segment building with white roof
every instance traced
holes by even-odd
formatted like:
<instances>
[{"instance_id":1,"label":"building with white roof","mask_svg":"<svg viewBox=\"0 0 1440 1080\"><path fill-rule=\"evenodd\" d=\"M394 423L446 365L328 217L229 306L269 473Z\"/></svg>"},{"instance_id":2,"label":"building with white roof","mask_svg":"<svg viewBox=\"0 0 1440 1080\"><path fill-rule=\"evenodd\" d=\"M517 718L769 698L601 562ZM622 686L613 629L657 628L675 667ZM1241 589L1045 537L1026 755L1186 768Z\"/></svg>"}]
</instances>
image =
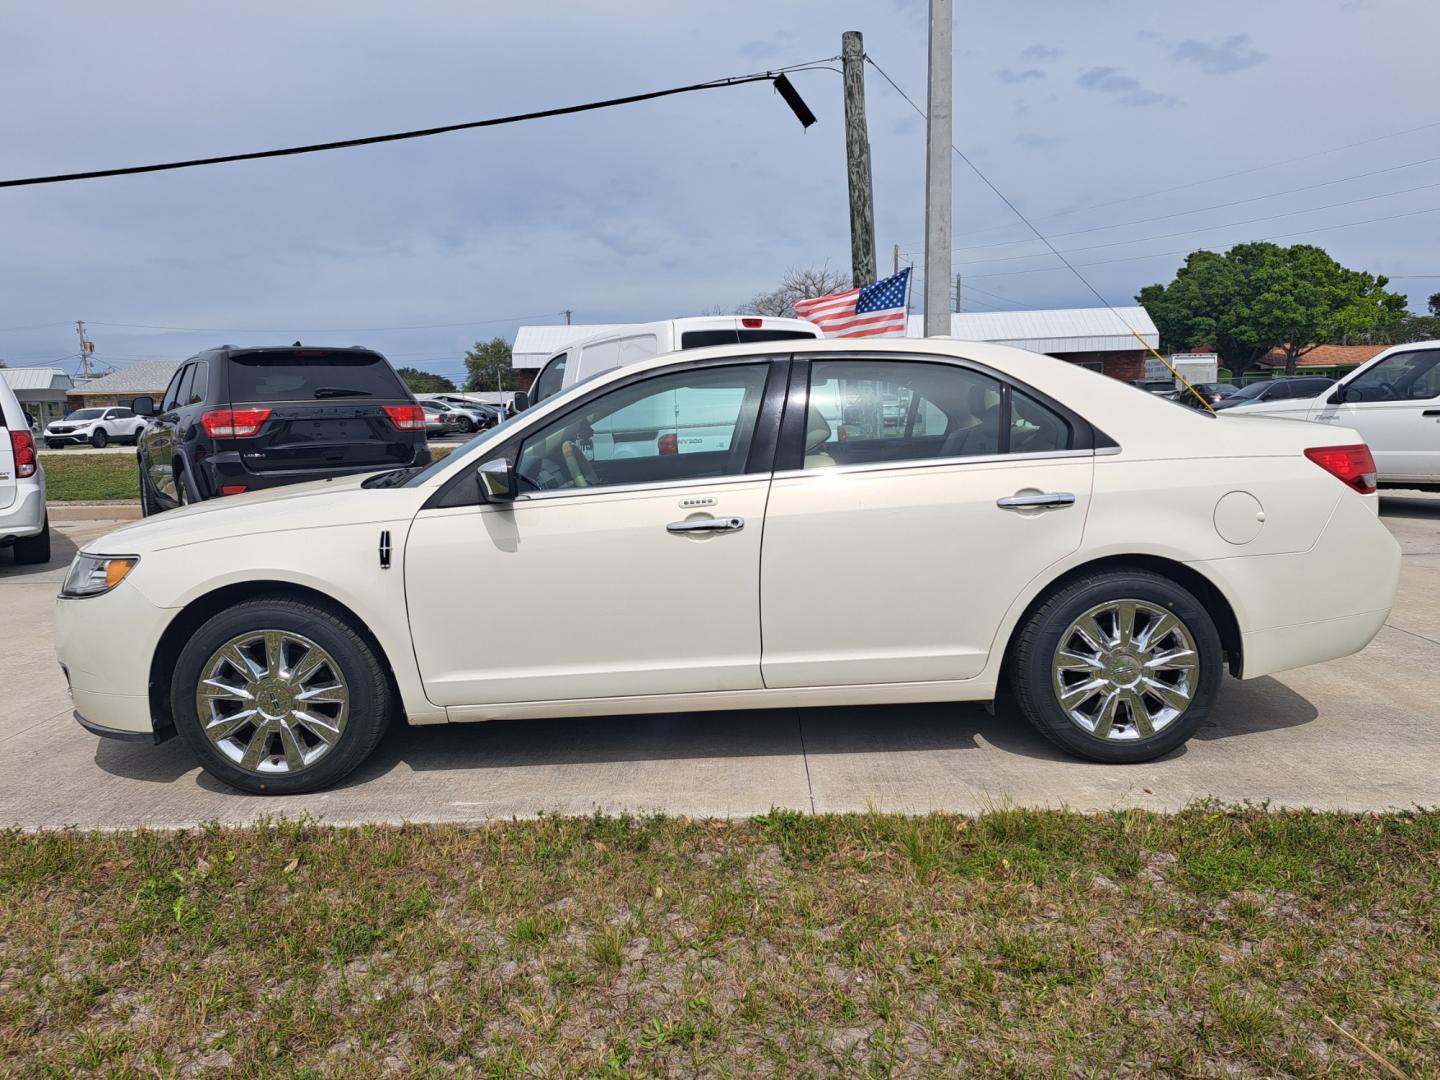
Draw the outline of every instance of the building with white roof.
<instances>
[{"instance_id":1,"label":"building with white roof","mask_svg":"<svg viewBox=\"0 0 1440 1080\"><path fill-rule=\"evenodd\" d=\"M951 338L1007 344L1089 366L1119 379L1136 382L1144 380L1147 348L1159 348L1159 331L1142 306L952 313ZM525 386L550 356L581 340L627 324L520 326L512 351L512 366ZM910 315L906 336L923 337L923 316Z\"/></svg>"},{"instance_id":2,"label":"building with white roof","mask_svg":"<svg viewBox=\"0 0 1440 1080\"><path fill-rule=\"evenodd\" d=\"M37 420L42 428L51 421L58 419L66 413L66 396L72 392L73 384L71 376L62 369L53 367L0 368L0 375L15 393L24 410Z\"/></svg>"}]
</instances>

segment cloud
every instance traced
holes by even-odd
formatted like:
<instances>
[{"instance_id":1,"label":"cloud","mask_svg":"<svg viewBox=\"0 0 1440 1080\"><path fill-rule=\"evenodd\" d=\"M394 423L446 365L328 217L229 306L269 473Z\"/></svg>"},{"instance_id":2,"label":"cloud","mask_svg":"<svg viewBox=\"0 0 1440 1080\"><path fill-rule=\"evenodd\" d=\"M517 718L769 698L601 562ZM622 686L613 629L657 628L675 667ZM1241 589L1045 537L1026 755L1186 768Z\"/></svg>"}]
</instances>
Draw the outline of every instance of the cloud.
<instances>
[{"instance_id":1,"label":"cloud","mask_svg":"<svg viewBox=\"0 0 1440 1080\"><path fill-rule=\"evenodd\" d=\"M1020 54L1023 58L1039 60L1057 59L1061 54L1061 49L1040 44L1035 44L1028 47Z\"/></svg>"},{"instance_id":2,"label":"cloud","mask_svg":"<svg viewBox=\"0 0 1440 1080\"><path fill-rule=\"evenodd\" d=\"M1194 63L1210 74L1229 74L1259 65L1269 58L1269 54L1253 47L1248 34L1236 34L1228 37L1217 43L1211 43L1192 38L1183 40L1176 46L1171 55L1175 61Z\"/></svg>"},{"instance_id":3,"label":"cloud","mask_svg":"<svg viewBox=\"0 0 1440 1080\"><path fill-rule=\"evenodd\" d=\"M1019 145L1028 149L1046 149L1054 146L1064 141L1061 136L1050 136L1027 132L1016 135L1014 141Z\"/></svg>"},{"instance_id":4,"label":"cloud","mask_svg":"<svg viewBox=\"0 0 1440 1080\"><path fill-rule=\"evenodd\" d=\"M1171 95L1148 89L1136 79L1113 67L1095 67L1087 70L1078 77L1077 82L1081 87L1101 93L1114 95L1120 103L1134 107L1145 107L1159 105L1169 107L1178 103L1178 99Z\"/></svg>"},{"instance_id":5,"label":"cloud","mask_svg":"<svg viewBox=\"0 0 1440 1080\"><path fill-rule=\"evenodd\" d=\"M1018 83L1036 79L1044 79L1046 73L1036 68L1029 68L1017 71L1007 67L999 70L996 75L1002 83Z\"/></svg>"}]
</instances>

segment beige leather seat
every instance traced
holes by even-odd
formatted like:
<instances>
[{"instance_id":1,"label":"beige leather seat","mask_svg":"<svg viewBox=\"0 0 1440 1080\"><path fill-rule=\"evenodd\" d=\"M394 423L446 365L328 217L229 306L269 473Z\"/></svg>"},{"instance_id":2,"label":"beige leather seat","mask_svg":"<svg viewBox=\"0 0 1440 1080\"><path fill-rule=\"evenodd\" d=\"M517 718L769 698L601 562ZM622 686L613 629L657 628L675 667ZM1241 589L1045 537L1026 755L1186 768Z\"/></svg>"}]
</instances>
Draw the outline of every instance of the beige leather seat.
<instances>
[{"instance_id":1,"label":"beige leather seat","mask_svg":"<svg viewBox=\"0 0 1440 1080\"><path fill-rule=\"evenodd\" d=\"M812 404L808 409L806 430L804 440L805 453L803 466L808 469L825 467L837 464L833 458L825 451L825 446L832 433L831 425Z\"/></svg>"}]
</instances>

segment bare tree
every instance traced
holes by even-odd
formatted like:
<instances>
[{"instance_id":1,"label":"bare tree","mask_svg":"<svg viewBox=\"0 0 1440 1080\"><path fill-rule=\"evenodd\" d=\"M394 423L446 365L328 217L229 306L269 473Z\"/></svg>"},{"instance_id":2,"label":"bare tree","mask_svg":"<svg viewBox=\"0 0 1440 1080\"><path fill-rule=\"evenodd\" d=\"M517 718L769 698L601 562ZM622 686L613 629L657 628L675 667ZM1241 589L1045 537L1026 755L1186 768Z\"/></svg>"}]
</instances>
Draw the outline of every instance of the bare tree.
<instances>
[{"instance_id":1,"label":"bare tree","mask_svg":"<svg viewBox=\"0 0 1440 1080\"><path fill-rule=\"evenodd\" d=\"M787 270L779 286L774 290L758 294L737 310L737 314L753 314L778 317L795 317L794 303L798 300L822 296L852 288L850 275L831 269L827 263L819 267L792 267Z\"/></svg>"}]
</instances>

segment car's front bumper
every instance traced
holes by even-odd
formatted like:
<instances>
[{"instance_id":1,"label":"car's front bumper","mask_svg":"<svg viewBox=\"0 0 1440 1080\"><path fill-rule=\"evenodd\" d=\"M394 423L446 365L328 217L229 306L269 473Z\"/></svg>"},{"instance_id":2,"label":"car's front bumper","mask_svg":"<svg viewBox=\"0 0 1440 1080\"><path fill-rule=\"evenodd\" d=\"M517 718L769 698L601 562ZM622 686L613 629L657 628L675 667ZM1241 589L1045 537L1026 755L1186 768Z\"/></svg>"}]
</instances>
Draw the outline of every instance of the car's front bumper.
<instances>
[{"instance_id":1,"label":"car's front bumper","mask_svg":"<svg viewBox=\"0 0 1440 1080\"><path fill-rule=\"evenodd\" d=\"M87 430L83 432L71 432L59 434L46 432L40 437L47 443L89 444L91 437L91 432Z\"/></svg>"},{"instance_id":2,"label":"car's front bumper","mask_svg":"<svg viewBox=\"0 0 1440 1080\"><path fill-rule=\"evenodd\" d=\"M129 580L104 595L82 598L57 598L55 613L55 639L57 655L69 684L75 711L85 725L115 733L150 738L156 734L150 695L150 672L156 646L175 611L154 606Z\"/></svg>"}]
</instances>

